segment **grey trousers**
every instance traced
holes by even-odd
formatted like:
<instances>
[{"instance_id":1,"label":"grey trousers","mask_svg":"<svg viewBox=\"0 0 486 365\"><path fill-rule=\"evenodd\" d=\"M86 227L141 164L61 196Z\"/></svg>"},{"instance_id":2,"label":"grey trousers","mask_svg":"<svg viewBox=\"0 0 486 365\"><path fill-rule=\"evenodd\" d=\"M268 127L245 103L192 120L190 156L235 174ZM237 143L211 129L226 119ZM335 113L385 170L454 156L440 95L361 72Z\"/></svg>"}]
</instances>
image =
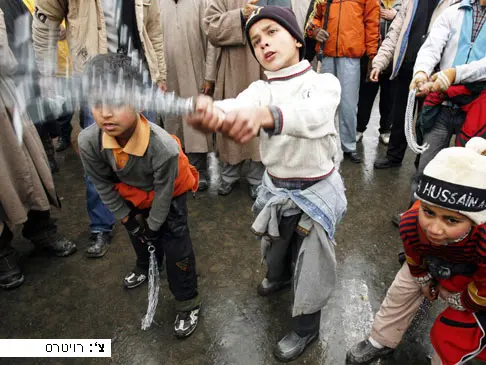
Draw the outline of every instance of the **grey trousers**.
<instances>
[{"instance_id":1,"label":"grey trousers","mask_svg":"<svg viewBox=\"0 0 486 365\"><path fill-rule=\"evenodd\" d=\"M296 228L301 217L301 214L288 217L283 217L279 225L280 239L276 241L273 241L266 254L266 258L268 270L266 276L269 281L289 281L292 277L296 260L302 244L304 237L296 233ZM299 336L303 337L319 331L321 311L317 312L293 317L293 329Z\"/></svg>"},{"instance_id":2,"label":"grey trousers","mask_svg":"<svg viewBox=\"0 0 486 365\"><path fill-rule=\"evenodd\" d=\"M240 163L235 165L224 162L222 168L221 176L222 180L227 183L232 184L239 180L241 176L241 171L243 167L244 161ZM251 185L260 185L261 183L263 174L265 170L264 166L261 162L249 160L249 170L246 176L246 178Z\"/></svg>"},{"instance_id":3,"label":"grey trousers","mask_svg":"<svg viewBox=\"0 0 486 365\"><path fill-rule=\"evenodd\" d=\"M443 149L449 147L452 136L460 132L463 123L465 119L465 113L459 109L445 106L441 106L434 125L432 129L424 137L424 142L429 144L430 146L425 152L421 154L418 168L412 180L411 193L411 198L413 202L415 200L414 195L417 189L419 179L428 163Z\"/></svg>"}]
</instances>

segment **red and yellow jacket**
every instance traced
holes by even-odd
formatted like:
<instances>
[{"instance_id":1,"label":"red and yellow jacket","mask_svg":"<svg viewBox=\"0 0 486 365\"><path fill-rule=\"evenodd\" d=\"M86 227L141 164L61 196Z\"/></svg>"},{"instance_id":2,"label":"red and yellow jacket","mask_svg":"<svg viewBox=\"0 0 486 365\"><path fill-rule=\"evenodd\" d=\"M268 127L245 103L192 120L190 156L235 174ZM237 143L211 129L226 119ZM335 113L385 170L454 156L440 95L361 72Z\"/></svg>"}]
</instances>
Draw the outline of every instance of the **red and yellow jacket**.
<instances>
[{"instance_id":1,"label":"red and yellow jacket","mask_svg":"<svg viewBox=\"0 0 486 365\"><path fill-rule=\"evenodd\" d=\"M329 20L327 30L330 35L324 47L324 55L330 57L337 57L360 58L366 53L371 59L377 54L380 38L380 5L378 0L333 0L330 6ZM322 28L327 4L327 0L317 0L306 28L306 35L312 38L312 33L315 28ZM319 51L321 44L318 42L316 46L316 51Z\"/></svg>"}]
</instances>

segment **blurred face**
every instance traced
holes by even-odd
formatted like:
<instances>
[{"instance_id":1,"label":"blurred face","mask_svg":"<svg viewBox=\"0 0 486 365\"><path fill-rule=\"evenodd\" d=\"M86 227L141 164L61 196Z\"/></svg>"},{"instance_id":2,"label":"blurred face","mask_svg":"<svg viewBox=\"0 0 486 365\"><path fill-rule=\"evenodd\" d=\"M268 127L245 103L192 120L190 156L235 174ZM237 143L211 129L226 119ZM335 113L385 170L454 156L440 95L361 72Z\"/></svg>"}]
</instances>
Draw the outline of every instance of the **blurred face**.
<instances>
[{"instance_id":1,"label":"blurred face","mask_svg":"<svg viewBox=\"0 0 486 365\"><path fill-rule=\"evenodd\" d=\"M419 214L419 223L430 242L437 245L442 245L462 239L469 233L472 227L473 223L469 218L459 213L447 209L441 208L422 202L421 203Z\"/></svg>"},{"instance_id":2,"label":"blurred face","mask_svg":"<svg viewBox=\"0 0 486 365\"><path fill-rule=\"evenodd\" d=\"M299 48L303 46L283 27L276 22L270 19L262 19L254 24L250 29L249 34L251 43L254 49L255 55L259 63L268 71L276 71L299 63Z\"/></svg>"},{"instance_id":3,"label":"blurred face","mask_svg":"<svg viewBox=\"0 0 486 365\"><path fill-rule=\"evenodd\" d=\"M132 107L125 105L109 105L100 103L92 106L92 112L96 122L102 131L112 137L123 140L128 140L133 133L136 127L138 119L138 114Z\"/></svg>"}]
</instances>

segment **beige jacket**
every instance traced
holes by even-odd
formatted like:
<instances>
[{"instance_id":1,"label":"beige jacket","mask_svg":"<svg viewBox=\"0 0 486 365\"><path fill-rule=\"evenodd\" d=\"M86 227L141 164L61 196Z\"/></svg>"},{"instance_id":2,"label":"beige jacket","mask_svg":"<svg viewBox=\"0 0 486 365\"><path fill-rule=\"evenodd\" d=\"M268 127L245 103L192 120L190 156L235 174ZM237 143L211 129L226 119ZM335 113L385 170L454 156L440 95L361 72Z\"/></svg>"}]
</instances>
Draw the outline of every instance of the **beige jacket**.
<instances>
[{"instance_id":1,"label":"beige jacket","mask_svg":"<svg viewBox=\"0 0 486 365\"><path fill-rule=\"evenodd\" d=\"M22 131L22 144L18 143L17 136L13 126L11 111L17 108L17 96L15 84L8 74L16 63L8 43L3 13L0 9L0 49L1 53L0 68L0 131L0 192L0 235L3 229L3 222L11 226L26 222L29 210L38 210L42 211L49 210L51 204L57 207L60 206L56 193L53 180L45 152L35 126L25 113L21 114Z\"/></svg>"},{"instance_id":2,"label":"beige jacket","mask_svg":"<svg viewBox=\"0 0 486 365\"><path fill-rule=\"evenodd\" d=\"M217 100L233 98L243 91L253 82L259 80L262 76L261 67L252 54L248 46L246 37L241 20L241 8L246 4L248 0L211 0L205 13L204 26L209 42L215 47L220 47L220 54L217 61L217 72L214 98ZM243 145L238 144L232 140L217 133L217 149L221 160L230 164L234 165L246 160L260 161L259 144L259 138L255 138Z\"/></svg>"},{"instance_id":3,"label":"beige jacket","mask_svg":"<svg viewBox=\"0 0 486 365\"><path fill-rule=\"evenodd\" d=\"M405 34L411 24L414 7L418 0L403 0L401 9L397 14L390 27L386 37L373 60L373 68L376 68L382 71L386 70L390 63L393 61L393 70L390 78L394 79L397 75L402 64L407 47L408 39L405 39ZM443 11L455 2L455 0L440 0L440 1L433 13L429 26L429 31L437 18Z\"/></svg>"},{"instance_id":4,"label":"beige jacket","mask_svg":"<svg viewBox=\"0 0 486 365\"><path fill-rule=\"evenodd\" d=\"M33 24L33 41L40 72L45 75L54 75L57 68L57 43L59 36L59 27L62 21L66 19L67 37L73 61L73 72L82 72L85 64L91 57L107 52L107 36L103 13L100 0L36 0L36 8ZM164 40L160 22L160 12L157 0L135 0L135 10L139 34L152 80L158 82L166 80L166 68L163 44Z\"/></svg>"}]
</instances>

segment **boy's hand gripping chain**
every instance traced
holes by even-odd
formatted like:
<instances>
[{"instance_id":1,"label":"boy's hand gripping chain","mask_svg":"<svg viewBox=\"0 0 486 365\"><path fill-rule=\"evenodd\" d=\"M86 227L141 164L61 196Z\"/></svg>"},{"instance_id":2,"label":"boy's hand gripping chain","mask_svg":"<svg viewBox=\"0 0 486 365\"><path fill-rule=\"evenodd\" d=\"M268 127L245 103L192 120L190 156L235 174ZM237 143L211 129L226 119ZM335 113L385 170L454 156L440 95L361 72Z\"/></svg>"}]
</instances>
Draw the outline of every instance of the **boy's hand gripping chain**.
<instances>
[{"instance_id":1,"label":"boy's hand gripping chain","mask_svg":"<svg viewBox=\"0 0 486 365\"><path fill-rule=\"evenodd\" d=\"M409 93L406 111L405 116L405 123L404 128L406 138L408 145L413 152L417 154L421 154L429 148L428 142L423 145L418 145L416 138L416 126L415 119L417 112L416 102L415 101L417 89L412 89Z\"/></svg>"}]
</instances>

